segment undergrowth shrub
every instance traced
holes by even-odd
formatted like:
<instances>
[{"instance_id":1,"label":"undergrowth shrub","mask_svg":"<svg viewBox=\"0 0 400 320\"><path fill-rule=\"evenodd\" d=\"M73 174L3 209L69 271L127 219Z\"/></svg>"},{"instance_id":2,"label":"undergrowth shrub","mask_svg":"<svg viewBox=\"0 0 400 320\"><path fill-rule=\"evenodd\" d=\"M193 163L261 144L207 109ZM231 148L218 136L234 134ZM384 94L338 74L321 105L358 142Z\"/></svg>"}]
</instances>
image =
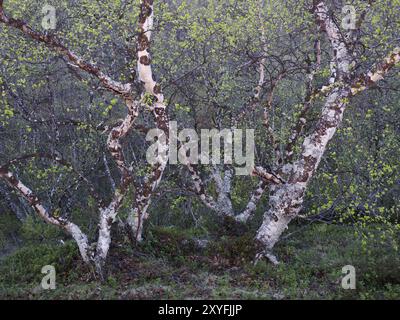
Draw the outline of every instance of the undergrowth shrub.
<instances>
[{"instance_id":1,"label":"undergrowth shrub","mask_svg":"<svg viewBox=\"0 0 400 320\"><path fill-rule=\"evenodd\" d=\"M74 273L80 271L75 267L81 264L78 250L76 246L71 240L62 245L42 244L34 244L25 246L17 250L11 255L4 259L0 265L0 282L1 286L26 285L33 284L40 285L41 279L45 276L41 272L42 268L47 265L51 265L55 267L57 276L57 282L74 278Z\"/></svg>"}]
</instances>

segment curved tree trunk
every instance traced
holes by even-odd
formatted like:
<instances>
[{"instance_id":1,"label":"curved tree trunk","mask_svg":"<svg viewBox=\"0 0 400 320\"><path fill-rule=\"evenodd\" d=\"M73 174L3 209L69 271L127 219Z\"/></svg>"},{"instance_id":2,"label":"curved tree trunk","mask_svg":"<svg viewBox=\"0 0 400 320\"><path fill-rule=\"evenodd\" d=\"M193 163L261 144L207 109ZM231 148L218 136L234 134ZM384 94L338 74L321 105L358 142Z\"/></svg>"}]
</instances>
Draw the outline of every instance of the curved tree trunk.
<instances>
[{"instance_id":1,"label":"curved tree trunk","mask_svg":"<svg viewBox=\"0 0 400 320\"><path fill-rule=\"evenodd\" d=\"M327 34L331 44L336 66L333 71L336 75L333 89L328 96L317 124L313 132L305 137L302 147L302 152L298 161L285 165L282 169L282 174L288 177L286 184L272 186L269 204L269 210L265 213L263 222L257 233L256 238L261 248L257 258L267 257L274 263L278 262L271 252L274 247L292 219L298 215L304 200L305 192L325 152L329 142L342 122L344 112L350 98L374 85L379 81L383 79L390 69L400 61L400 49L396 48L379 64L371 71L353 80L350 65L351 58L337 26L330 18L328 10L323 1L314 1L314 9L317 21L321 27Z\"/></svg>"},{"instance_id":2,"label":"curved tree trunk","mask_svg":"<svg viewBox=\"0 0 400 320\"><path fill-rule=\"evenodd\" d=\"M323 156L329 142L333 137L343 118L343 114L347 103L347 99L350 95L350 89L336 89L329 96L323 110L321 118L314 132L306 138L303 144L303 151L299 161L284 167L285 174L289 174L289 178L286 184L272 187L269 202L269 209L265 214L263 223L259 229L256 237L263 247L264 253L271 254L271 251L290 222L294 218L299 214L304 200L305 191L315 172Z\"/></svg>"},{"instance_id":3,"label":"curved tree trunk","mask_svg":"<svg viewBox=\"0 0 400 320\"><path fill-rule=\"evenodd\" d=\"M150 45L154 19L153 5L153 1L147 0L141 0L139 23L139 34L138 39L137 64L139 79L143 85L145 94L149 95L153 102L150 108L153 114L157 128L162 132L162 138L165 142L162 149L158 151L161 155L157 164L152 165L151 172L146 178L143 184L138 189L135 200L127 221L129 227L135 241L141 242L144 224L149 216L148 208L151 202L151 196L160 183L167 163L166 157L169 151L169 120L163 94L160 86L154 79L152 70L150 50Z\"/></svg>"}]
</instances>

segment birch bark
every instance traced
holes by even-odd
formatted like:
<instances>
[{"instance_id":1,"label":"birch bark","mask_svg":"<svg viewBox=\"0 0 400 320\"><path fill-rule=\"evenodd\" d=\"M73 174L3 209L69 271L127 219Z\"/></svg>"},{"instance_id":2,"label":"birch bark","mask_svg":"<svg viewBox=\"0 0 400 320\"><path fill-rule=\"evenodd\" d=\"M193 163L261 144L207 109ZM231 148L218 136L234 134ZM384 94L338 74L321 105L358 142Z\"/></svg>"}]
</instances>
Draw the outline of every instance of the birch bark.
<instances>
[{"instance_id":1,"label":"birch bark","mask_svg":"<svg viewBox=\"0 0 400 320\"><path fill-rule=\"evenodd\" d=\"M329 143L342 121L345 110L350 98L374 85L379 81L383 79L390 69L400 61L400 51L398 47L392 52L379 64L372 71L353 80L354 76L351 69L351 56L348 51L339 29L330 17L327 7L323 1L314 1L314 14L317 22L321 29L325 31L332 47L334 64L331 71L335 74L334 87L327 97L318 122L313 132L306 136L302 145L302 150L299 160L285 165L282 170L283 175L288 177L286 183L273 186L270 191L269 208L264 215L263 222L257 233L256 239L260 248L257 258L267 257L276 265L278 262L272 251L282 234L287 228L289 223L299 214L303 203L306 189L319 165Z\"/></svg>"},{"instance_id":2,"label":"birch bark","mask_svg":"<svg viewBox=\"0 0 400 320\"><path fill-rule=\"evenodd\" d=\"M145 95L148 95L154 101L150 107L154 117L157 128L162 130L165 143L159 153L162 155L168 155L169 149L169 120L164 102L164 96L162 92L161 87L154 79L152 70L150 50L150 45L154 19L154 13L153 0L141 0L139 23L138 49L137 53L138 63L137 62L139 79L143 84ZM143 226L149 215L148 209L151 203L151 196L160 183L167 164L167 158L161 156L157 164L153 165L151 169L151 173L146 177L144 183L137 188L137 192L133 208L130 213L127 222L131 230L134 239L139 242L143 240Z\"/></svg>"}]
</instances>

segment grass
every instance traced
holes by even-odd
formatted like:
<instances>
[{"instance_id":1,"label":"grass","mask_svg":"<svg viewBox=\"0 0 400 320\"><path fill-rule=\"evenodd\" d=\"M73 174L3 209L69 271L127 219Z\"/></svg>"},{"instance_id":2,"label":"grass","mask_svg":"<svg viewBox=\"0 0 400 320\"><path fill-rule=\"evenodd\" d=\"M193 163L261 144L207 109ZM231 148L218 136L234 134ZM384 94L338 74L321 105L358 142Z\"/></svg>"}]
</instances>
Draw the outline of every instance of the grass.
<instances>
[{"instance_id":1,"label":"grass","mask_svg":"<svg viewBox=\"0 0 400 320\"><path fill-rule=\"evenodd\" d=\"M303 230L293 225L287 233L295 232L277 246L276 253L282 262L277 268L263 260L256 265L252 263L254 252L251 233L214 237L206 249L197 248L194 239L197 235L196 231L170 228L153 228L147 232L147 239L139 248L133 248L126 242L120 239L112 248L108 262L108 277L104 283L97 282L92 271L82 264L74 244L70 242L64 245L43 243L25 246L3 260L0 264L0 298L5 299L400 299L400 260L398 252L392 248L391 241L382 242L371 239L365 247L365 242L355 235L354 228L349 226L316 224ZM41 267L48 264L55 265L57 272L57 290L43 291L39 286L42 276ZM357 290L345 290L341 288L342 267L346 265L352 265L356 268Z\"/></svg>"}]
</instances>

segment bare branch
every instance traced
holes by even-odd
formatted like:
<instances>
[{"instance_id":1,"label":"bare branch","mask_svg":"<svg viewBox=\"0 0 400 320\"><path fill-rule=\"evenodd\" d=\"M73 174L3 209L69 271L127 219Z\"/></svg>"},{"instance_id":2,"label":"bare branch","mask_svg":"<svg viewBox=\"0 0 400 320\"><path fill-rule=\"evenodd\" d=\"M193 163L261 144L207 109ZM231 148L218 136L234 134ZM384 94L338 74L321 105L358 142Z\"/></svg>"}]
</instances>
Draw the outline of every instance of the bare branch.
<instances>
[{"instance_id":1,"label":"bare branch","mask_svg":"<svg viewBox=\"0 0 400 320\"><path fill-rule=\"evenodd\" d=\"M394 66L400 62L400 48L395 48L387 57L383 59L383 61L378 64L368 72L366 74L362 75L356 79L353 83L351 87L351 91L352 95L354 95L364 91L371 87L375 86L378 82L384 79L384 77Z\"/></svg>"},{"instance_id":2,"label":"bare branch","mask_svg":"<svg viewBox=\"0 0 400 320\"><path fill-rule=\"evenodd\" d=\"M123 84L113 80L99 69L95 64L87 62L70 50L58 39L55 36L38 32L33 29L25 22L21 20L8 17L4 11L3 4L3 0L0 3L0 22L5 24L22 32L28 37L46 45L54 51L64 56L75 66L98 78L104 87L120 95L126 95L130 93L131 89L131 84Z\"/></svg>"},{"instance_id":3,"label":"bare branch","mask_svg":"<svg viewBox=\"0 0 400 320\"><path fill-rule=\"evenodd\" d=\"M3 168L7 168L20 162L31 159L36 158L48 159L54 161L59 164L68 168L74 172L78 176L80 180L84 181L88 187L92 196L96 200L100 207L105 206L99 195L95 189L92 183L82 174L73 168L73 166L65 160L58 156L46 153L32 153L34 154L29 154L19 157L13 159L2 165Z\"/></svg>"},{"instance_id":4,"label":"bare branch","mask_svg":"<svg viewBox=\"0 0 400 320\"><path fill-rule=\"evenodd\" d=\"M82 232L78 226L64 218L60 217L50 214L46 208L43 205L37 196L26 186L6 167L2 166L0 169L0 178L6 181L10 186L12 188L18 192L21 196L27 200L30 205L41 218L46 222L53 225L57 226L61 228L73 237L77 243L80 250L81 255L85 262L89 262L90 259L88 250L89 248L88 239L86 235Z\"/></svg>"},{"instance_id":5,"label":"bare branch","mask_svg":"<svg viewBox=\"0 0 400 320\"><path fill-rule=\"evenodd\" d=\"M269 183L280 185L280 184L284 184L285 182L283 179L276 174L269 172L263 168L261 167L255 167L251 175L259 177L263 180Z\"/></svg>"},{"instance_id":6,"label":"bare branch","mask_svg":"<svg viewBox=\"0 0 400 320\"><path fill-rule=\"evenodd\" d=\"M194 185L194 191L200 198L203 203L210 209L214 211L218 211L218 205L212 196L208 195L206 188L195 166L194 166L189 163L188 162L187 166L192 178Z\"/></svg>"}]
</instances>

